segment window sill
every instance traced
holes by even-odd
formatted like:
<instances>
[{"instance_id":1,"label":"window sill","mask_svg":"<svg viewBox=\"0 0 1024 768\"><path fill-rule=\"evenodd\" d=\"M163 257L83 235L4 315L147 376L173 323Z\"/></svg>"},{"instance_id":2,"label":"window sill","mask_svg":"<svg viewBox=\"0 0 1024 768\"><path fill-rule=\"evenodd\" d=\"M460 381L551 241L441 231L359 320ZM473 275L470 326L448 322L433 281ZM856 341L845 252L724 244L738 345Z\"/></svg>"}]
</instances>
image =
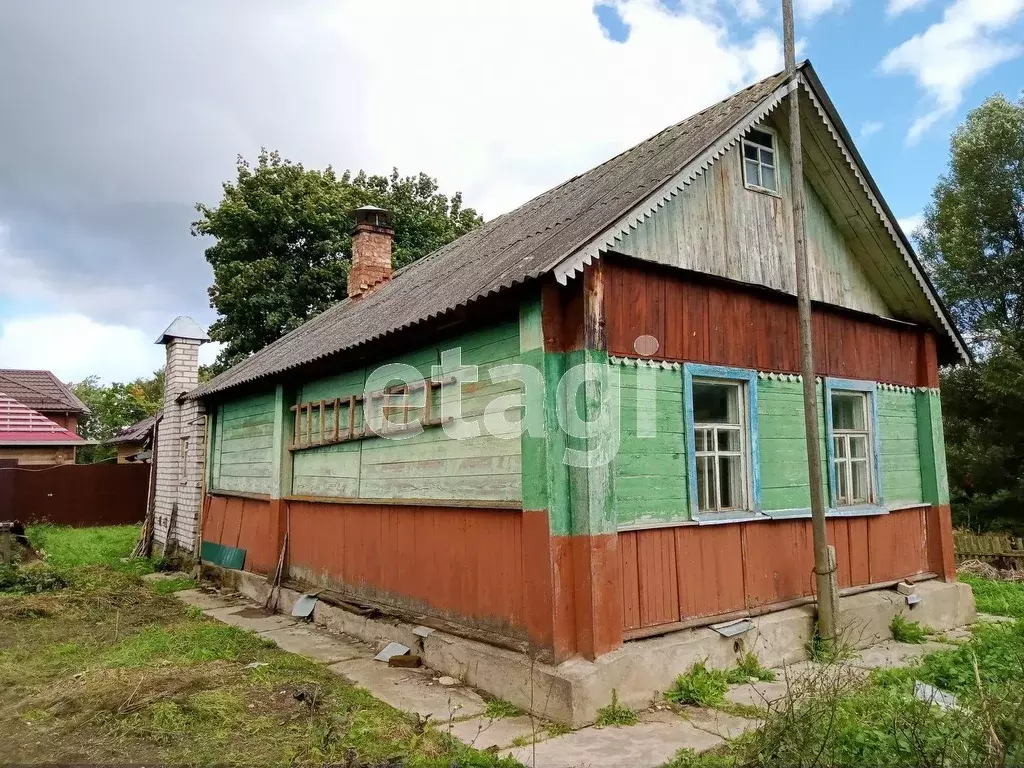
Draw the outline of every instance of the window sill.
<instances>
[{"instance_id":1,"label":"window sill","mask_svg":"<svg viewBox=\"0 0 1024 768\"><path fill-rule=\"evenodd\" d=\"M744 185L747 190L773 197L780 200L783 199L781 193L777 191L751 184L745 183Z\"/></svg>"},{"instance_id":2,"label":"window sill","mask_svg":"<svg viewBox=\"0 0 1024 768\"><path fill-rule=\"evenodd\" d=\"M860 505L851 507L832 508L826 509L826 518L857 517L878 516L888 514L891 510L887 507L875 505ZM811 519L811 511L808 507L803 509L765 511L762 513L772 519Z\"/></svg>"},{"instance_id":3,"label":"window sill","mask_svg":"<svg viewBox=\"0 0 1024 768\"><path fill-rule=\"evenodd\" d=\"M708 512L693 515L693 522L700 526L707 526L740 522L755 522L770 519L764 513L747 510L741 511L716 513Z\"/></svg>"}]
</instances>

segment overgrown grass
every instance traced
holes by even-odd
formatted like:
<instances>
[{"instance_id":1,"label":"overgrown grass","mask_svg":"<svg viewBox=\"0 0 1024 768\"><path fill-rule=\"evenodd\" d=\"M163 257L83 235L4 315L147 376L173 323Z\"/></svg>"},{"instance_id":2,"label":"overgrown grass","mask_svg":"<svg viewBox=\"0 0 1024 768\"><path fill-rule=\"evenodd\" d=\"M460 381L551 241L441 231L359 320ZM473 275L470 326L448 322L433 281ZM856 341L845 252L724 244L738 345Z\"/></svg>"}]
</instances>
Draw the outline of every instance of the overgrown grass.
<instances>
[{"instance_id":1,"label":"overgrown grass","mask_svg":"<svg viewBox=\"0 0 1024 768\"><path fill-rule=\"evenodd\" d=\"M964 582L970 584L974 593L977 608L979 612L1012 617L1024 620L1024 583L999 581L992 580L965 574L960 574L959 579Z\"/></svg>"},{"instance_id":2,"label":"overgrown grass","mask_svg":"<svg viewBox=\"0 0 1024 768\"><path fill-rule=\"evenodd\" d=\"M616 727L631 726L637 724L639 718L637 712L630 708L621 704L618 699L617 689L612 689L612 701L607 705L599 709L596 723L598 727Z\"/></svg>"},{"instance_id":3,"label":"overgrown grass","mask_svg":"<svg viewBox=\"0 0 1024 768\"><path fill-rule=\"evenodd\" d=\"M59 568L74 568L89 565L104 565L118 571L139 574L145 574L154 571L150 559L129 557L139 536L140 526L105 526L85 528L77 528L47 524L29 526L26 532L32 546L44 551L47 564Z\"/></svg>"},{"instance_id":4,"label":"overgrown grass","mask_svg":"<svg viewBox=\"0 0 1024 768\"><path fill-rule=\"evenodd\" d=\"M927 630L921 626L919 622L909 620L902 616L897 614L893 618L890 624L890 629L894 639L898 642L912 644L920 644L924 642L929 634Z\"/></svg>"},{"instance_id":5,"label":"overgrown grass","mask_svg":"<svg viewBox=\"0 0 1024 768\"><path fill-rule=\"evenodd\" d=\"M722 702L729 685L726 671L715 669L708 669L705 662L698 662L692 666L689 672L678 676L672 686L665 694L665 698L674 704L700 706L704 707L713 706Z\"/></svg>"},{"instance_id":6,"label":"overgrown grass","mask_svg":"<svg viewBox=\"0 0 1024 768\"><path fill-rule=\"evenodd\" d=\"M916 667L875 671L866 680L843 672L839 665L823 665L815 677L792 683L789 696L769 707L763 728L745 735L710 754L679 753L671 768L737 766L799 765L834 766L995 766L1024 764L1024 622L977 626L968 643L925 656ZM916 681L928 683L958 696L959 708L947 711L915 699L914 688Z\"/></svg>"},{"instance_id":7,"label":"overgrown grass","mask_svg":"<svg viewBox=\"0 0 1024 768\"><path fill-rule=\"evenodd\" d=\"M32 534L69 581L65 587L26 594L0 593L0 732L4 733L3 762L28 763L156 763L191 765L318 765L436 767L457 765L485 768L517 765L463 746L438 727L395 710L315 662L282 651L258 636L214 621L157 591L164 582L149 586L137 575L146 568L121 562L134 543L137 529L63 529L47 527Z\"/></svg>"},{"instance_id":8,"label":"overgrown grass","mask_svg":"<svg viewBox=\"0 0 1024 768\"><path fill-rule=\"evenodd\" d=\"M519 716L524 714L522 710L510 702L497 698L488 700L485 711L485 716L490 719L499 719Z\"/></svg>"},{"instance_id":9,"label":"overgrown grass","mask_svg":"<svg viewBox=\"0 0 1024 768\"><path fill-rule=\"evenodd\" d=\"M730 684L739 684L748 683L754 680L765 682L772 682L777 677L773 671L764 667L754 652L748 652L741 660L739 665L726 673L726 681Z\"/></svg>"}]
</instances>

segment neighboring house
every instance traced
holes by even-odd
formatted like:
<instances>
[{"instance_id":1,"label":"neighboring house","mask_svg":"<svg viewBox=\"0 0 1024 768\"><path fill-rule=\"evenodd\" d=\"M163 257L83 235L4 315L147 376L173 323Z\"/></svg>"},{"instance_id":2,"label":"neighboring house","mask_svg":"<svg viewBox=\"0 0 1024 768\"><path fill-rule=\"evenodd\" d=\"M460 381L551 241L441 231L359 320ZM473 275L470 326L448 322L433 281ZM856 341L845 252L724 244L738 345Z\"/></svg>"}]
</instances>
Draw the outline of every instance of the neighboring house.
<instances>
[{"instance_id":1,"label":"neighboring house","mask_svg":"<svg viewBox=\"0 0 1024 768\"><path fill-rule=\"evenodd\" d=\"M19 465L50 465L74 463L76 447L92 444L65 427L0 390L0 460L13 460Z\"/></svg>"},{"instance_id":2,"label":"neighboring house","mask_svg":"<svg viewBox=\"0 0 1024 768\"><path fill-rule=\"evenodd\" d=\"M793 251L787 83L783 74L766 78L391 275L391 231L385 211L358 210L347 299L182 398L168 385L168 403L206 408L209 425L202 535L204 558L272 575L286 543L286 577L381 608L468 627L479 637L526 644L556 661L609 654L627 641L733 616L781 609L813 593L813 566ZM903 577L955 579L939 396L939 366L968 360L965 346L809 63L800 67L808 244L829 535L838 552L838 581L847 590L887 587ZM191 354L206 335L195 330L181 334Z\"/></svg>"},{"instance_id":3,"label":"neighboring house","mask_svg":"<svg viewBox=\"0 0 1024 768\"><path fill-rule=\"evenodd\" d=\"M74 393L70 388L59 380L52 372L44 370L32 370L0 369L0 391L44 416L68 431L78 435L78 423L82 417L90 412L87 406Z\"/></svg>"},{"instance_id":4,"label":"neighboring house","mask_svg":"<svg viewBox=\"0 0 1024 768\"><path fill-rule=\"evenodd\" d=\"M155 426L160 417L159 412L121 430L115 437L106 441L107 445L115 446L117 453L117 463L150 462L152 457L152 442Z\"/></svg>"}]
</instances>

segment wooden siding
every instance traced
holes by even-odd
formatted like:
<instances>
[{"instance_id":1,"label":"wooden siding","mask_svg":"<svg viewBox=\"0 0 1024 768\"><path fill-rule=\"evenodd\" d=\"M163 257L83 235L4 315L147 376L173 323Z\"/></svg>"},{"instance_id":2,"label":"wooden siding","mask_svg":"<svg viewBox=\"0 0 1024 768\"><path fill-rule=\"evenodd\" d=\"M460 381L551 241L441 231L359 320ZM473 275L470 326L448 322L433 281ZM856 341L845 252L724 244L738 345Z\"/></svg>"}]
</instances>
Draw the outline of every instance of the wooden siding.
<instances>
[{"instance_id":1,"label":"wooden siding","mask_svg":"<svg viewBox=\"0 0 1024 768\"><path fill-rule=\"evenodd\" d=\"M656 358L798 374L800 366L796 300L765 291L758 291L623 259L606 260L606 322L609 354L636 357L634 344L639 336L651 335L659 342ZM814 311L815 357L817 374L913 386L925 386L925 368L919 365L927 350L922 329L819 306Z\"/></svg>"},{"instance_id":2,"label":"wooden siding","mask_svg":"<svg viewBox=\"0 0 1024 768\"><path fill-rule=\"evenodd\" d=\"M274 396L273 392L228 401L218 407L214 424L214 447L212 454L211 490L257 493L269 493L273 458Z\"/></svg>"},{"instance_id":3,"label":"wooden siding","mask_svg":"<svg viewBox=\"0 0 1024 768\"><path fill-rule=\"evenodd\" d=\"M878 406L878 422L880 439L882 486L887 505L903 505L923 502L925 498L922 481L921 450L918 432L917 393L880 389L876 394Z\"/></svg>"},{"instance_id":4,"label":"wooden siding","mask_svg":"<svg viewBox=\"0 0 1024 768\"><path fill-rule=\"evenodd\" d=\"M50 446L43 445L36 446L0 447L0 460L11 459L22 465L35 465L39 466L61 464L74 464L76 447Z\"/></svg>"},{"instance_id":5,"label":"wooden siding","mask_svg":"<svg viewBox=\"0 0 1024 768\"><path fill-rule=\"evenodd\" d=\"M413 367L423 378L431 376L433 366L441 365L441 353L460 348L462 366L479 365L479 382L462 384L462 424L432 427L399 439L374 438L295 452L293 460L293 495L375 499L416 499L518 502L521 498L521 447L517 424L520 417L522 385L520 381L491 381L491 374L497 367L519 363L519 325L513 321L457 337L377 365L309 382L298 392L298 402L340 397L385 388L394 376L385 366L396 363ZM468 434L477 428L480 435L466 439L453 439L449 434ZM319 430L314 412L313 434Z\"/></svg>"},{"instance_id":6,"label":"wooden siding","mask_svg":"<svg viewBox=\"0 0 1024 768\"><path fill-rule=\"evenodd\" d=\"M623 627L627 631L774 604L813 594L811 526L809 519L705 526L685 526L619 533ZM928 572L935 563L929 546L928 507L922 507L874 517L829 519L829 539L836 544L840 588L878 583Z\"/></svg>"},{"instance_id":7,"label":"wooden siding","mask_svg":"<svg viewBox=\"0 0 1024 768\"><path fill-rule=\"evenodd\" d=\"M803 414L802 382L763 379L758 381L758 404L759 448L762 510L771 511L810 509L810 496ZM819 428L825 495L828 500L827 480L825 416L823 389L818 386Z\"/></svg>"},{"instance_id":8,"label":"wooden siding","mask_svg":"<svg viewBox=\"0 0 1024 768\"><path fill-rule=\"evenodd\" d=\"M525 636L526 626L525 568L541 568L538 562L524 563L523 513L518 511L458 509L444 507L337 504L292 501L290 505L290 537L289 572L293 577L407 610L421 612L456 621L475 623L510 636Z\"/></svg>"},{"instance_id":9,"label":"wooden siding","mask_svg":"<svg viewBox=\"0 0 1024 768\"><path fill-rule=\"evenodd\" d=\"M682 379L680 371L613 366L611 372L620 406L619 416L620 438L619 449L612 466L612 484L614 513L619 526L646 525L687 519L687 469L685 447ZM638 381L644 385L638 389Z\"/></svg>"},{"instance_id":10,"label":"wooden siding","mask_svg":"<svg viewBox=\"0 0 1024 768\"><path fill-rule=\"evenodd\" d=\"M686 188L612 247L616 252L646 260L770 288L796 295L796 281L789 200L792 184L788 146L780 134L776 140L781 171L780 196L750 190L745 187L739 145L732 148ZM893 315L864 265L850 247L812 185L805 182L808 253L812 299L881 316Z\"/></svg>"},{"instance_id":11,"label":"wooden siding","mask_svg":"<svg viewBox=\"0 0 1024 768\"><path fill-rule=\"evenodd\" d=\"M244 570L264 574L272 572L276 567L279 555L275 548L275 542L271 529L271 501L230 496L207 495L205 499L202 533L203 540L245 550Z\"/></svg>"}]
</instances>

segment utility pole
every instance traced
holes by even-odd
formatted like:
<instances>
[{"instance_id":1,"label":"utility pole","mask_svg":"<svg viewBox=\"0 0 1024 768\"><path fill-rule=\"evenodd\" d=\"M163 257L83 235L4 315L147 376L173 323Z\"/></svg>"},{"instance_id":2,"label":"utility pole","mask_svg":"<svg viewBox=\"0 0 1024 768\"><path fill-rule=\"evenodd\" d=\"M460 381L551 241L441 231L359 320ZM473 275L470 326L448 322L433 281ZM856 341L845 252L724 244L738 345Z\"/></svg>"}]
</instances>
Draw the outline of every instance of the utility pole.
<instances>
[{"instance_id":1,"label":"utility pole","mask_svg":"<svg viewBox=\"0 0 1024 768\"><path fill-rule=\"evenodd\" d=\"M792 0L782 0L786 72L788 76L790 111L789 119L792 168L791 196L801 354L801 365L813 536L815 582L816 586L819 636L827 642L835 641L838 613L838 595L835 548L828 546L818 416L816 380L814 366L812 313L807 259L803 162L799 101L799 86L795 55L795 38Z\"/></svg>"}]
</instances>

